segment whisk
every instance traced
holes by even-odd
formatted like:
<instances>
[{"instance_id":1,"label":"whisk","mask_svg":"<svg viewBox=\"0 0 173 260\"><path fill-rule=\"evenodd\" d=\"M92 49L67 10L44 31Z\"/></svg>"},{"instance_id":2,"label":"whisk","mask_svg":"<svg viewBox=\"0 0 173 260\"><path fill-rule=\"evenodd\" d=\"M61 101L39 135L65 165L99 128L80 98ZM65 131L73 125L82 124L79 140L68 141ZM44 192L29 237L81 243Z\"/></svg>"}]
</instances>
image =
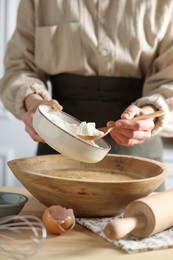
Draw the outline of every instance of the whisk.
<instances>
[{"instance_id":1,"label":"whisk","mask_svg":"<svg viewBox=\"0 0 173 260\"><path fill-rule=\"evenodd\" d=\"M19 215L14 215L12 216L8 216L0 219L0 250L2 250L6 254L12 258L18 260L22 260L35 254L38 249L42 243L43 239L46 238L47 234L46 230L42 222L38 217L30 215L21 216Z\"/></svg>"}]
</instances>

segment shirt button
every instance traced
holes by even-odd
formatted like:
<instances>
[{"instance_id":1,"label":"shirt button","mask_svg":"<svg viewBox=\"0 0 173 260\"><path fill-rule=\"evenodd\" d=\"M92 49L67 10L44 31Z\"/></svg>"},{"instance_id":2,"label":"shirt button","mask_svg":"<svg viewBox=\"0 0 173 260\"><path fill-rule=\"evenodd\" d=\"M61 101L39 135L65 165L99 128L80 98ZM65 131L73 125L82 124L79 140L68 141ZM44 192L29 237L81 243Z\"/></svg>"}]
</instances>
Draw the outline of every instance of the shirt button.
<instances>
[{"instance_id":1,"label":"shirt button","mask_svg":"<svg viewBox=\"0 0 173 260\"><path fill-rule=\"evenodd\" d=\"M108 50L106 49L102 49L101 51L101 55L104 57L108 55Z\"/></svg>"}]
</instances>

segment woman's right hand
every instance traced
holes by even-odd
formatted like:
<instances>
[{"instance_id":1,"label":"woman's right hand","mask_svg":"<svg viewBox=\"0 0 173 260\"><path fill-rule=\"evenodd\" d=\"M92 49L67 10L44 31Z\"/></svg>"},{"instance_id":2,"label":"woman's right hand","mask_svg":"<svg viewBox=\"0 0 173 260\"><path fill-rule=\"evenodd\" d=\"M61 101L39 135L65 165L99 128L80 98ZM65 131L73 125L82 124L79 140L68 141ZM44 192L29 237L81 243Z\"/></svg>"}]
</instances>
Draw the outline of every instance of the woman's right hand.
<instances>
[{"instance_id":1,"label":"woman's right hand","mask_svg":"<svg viewBox=\"0 0 173 260\"><path fill-rule=\"evenodd\" d=\"M33 118L36 111L39 105L46 105L51 106L49 107L55 106L57 110L61 111L62 110L62 106L59 104L57 100L43 100L42 97L37 94L32 94L27 96L24 102L25 103L26 111L27 111L24 115L22 119L25 125L25 130L31 137L34 141L39 142L44 142L44 141L37 133L34 129L33 124Z\"/></svg>"}]
</instances>

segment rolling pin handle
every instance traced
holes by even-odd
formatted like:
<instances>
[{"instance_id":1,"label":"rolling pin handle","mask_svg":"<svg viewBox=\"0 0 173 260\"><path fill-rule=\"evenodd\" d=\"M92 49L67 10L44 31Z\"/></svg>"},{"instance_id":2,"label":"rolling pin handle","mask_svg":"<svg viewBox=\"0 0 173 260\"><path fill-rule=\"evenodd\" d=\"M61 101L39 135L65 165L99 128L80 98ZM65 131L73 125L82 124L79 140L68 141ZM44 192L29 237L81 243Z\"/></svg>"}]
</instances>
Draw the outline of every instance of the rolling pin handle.
<instances>
[{"instance_id":1,"label":"rolling pin handle","mask_svg":"<svg viewBox=\"0 0 173 260\"><path fill-rule=\"evenodd\" d=\"M106 236L110 239L112 240L119 239L123 237L135 229L139 228L143 228L145 225L145 217L143 216L137 216L135 217L131 217L119 219L117 219L108 223L105 227L103 231Z\"/></svg>"}]
</instances>

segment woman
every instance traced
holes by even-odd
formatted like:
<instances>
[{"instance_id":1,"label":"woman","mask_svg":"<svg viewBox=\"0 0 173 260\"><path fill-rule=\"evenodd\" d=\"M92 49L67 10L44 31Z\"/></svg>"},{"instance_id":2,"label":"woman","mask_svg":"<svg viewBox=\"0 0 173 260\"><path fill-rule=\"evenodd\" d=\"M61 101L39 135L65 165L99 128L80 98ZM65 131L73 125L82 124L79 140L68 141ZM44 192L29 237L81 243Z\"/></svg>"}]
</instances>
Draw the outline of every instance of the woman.
<instances>
[{"instance_id":1,"label":"woman","mask_svg":"<svg viewBox=\"0 0 173 260\"><path fill-rule=\"evenodd\" d=\"M132 0L102 1L80 0L68 1L54 0L50 1L38 0L22 0L19 9L16 29L8 45L5 58L5 73L0 82L0 94L5 107L17 117L23 120L26 126L26 130L34 140L39 142L37 155L56 152L46 145L33 129L32 119L39 104L55 105L59 108L83 121L96 122L96 126L116 125L107 138L112 147L110 153L137 155L162 161L162 146L160 135L169 137L173 136L173 116L173 69L173 2L169 0L162 1L156 0ZM166 114L157 120L145 120L134 122L129 120L135 116L159 110L163 110ZM50 82L52 89L48 88Z\"/></svg>"}]
</instances>

